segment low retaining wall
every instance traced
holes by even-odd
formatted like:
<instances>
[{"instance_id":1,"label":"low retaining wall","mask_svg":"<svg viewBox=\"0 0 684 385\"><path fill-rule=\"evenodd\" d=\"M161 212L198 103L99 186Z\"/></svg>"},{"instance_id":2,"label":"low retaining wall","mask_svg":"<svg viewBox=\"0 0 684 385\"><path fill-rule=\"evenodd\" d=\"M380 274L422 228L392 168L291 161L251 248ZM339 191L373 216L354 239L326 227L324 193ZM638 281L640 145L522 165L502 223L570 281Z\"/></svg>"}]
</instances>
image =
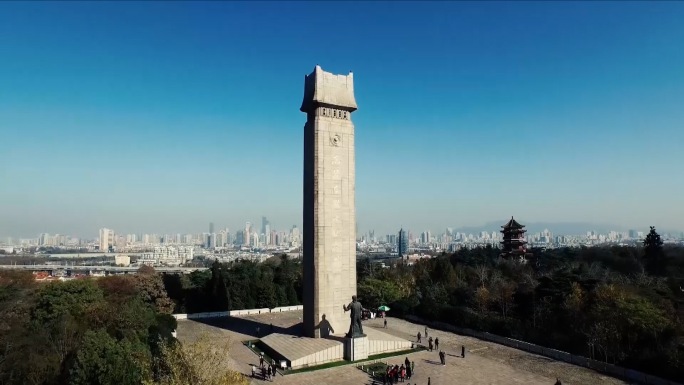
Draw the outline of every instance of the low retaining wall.
<instances>
[{"instance_id":1,"label":"low retaining wall","mask_svg":"<svg viewBox=\"0 0 684 385\"><path fill-rule=\"evenodd\" d=\"M468 336L533 353L587 368L601 372L606 374L642 384L653 385L682 385L681 383L646 374L638 371L624 368L603 362L557 350L548 348L522 341L496 335L486 332L477 331L470 329L457 327L453 325L441 322L429 322L424 320L419 317L409 315L404 317L407 321L426 325L432 328Z\"/></svg>"},{"instance_id":2,"label":"low retaining wall","mask_svg":"<svg viewBox=\"0 0 684 385\"><path fill-rule=\"evenodd\" d=\"M255 309L247 309L217 312L209 312L186 314L172 314L177 320L192 319L197 319L214 318L232 316L238 316L268 313L276 313L280 312L302 310L304 306L300 305L295 306L291 306L279 307L271 309L267 308Z\"/></svg>"}]
</instances>

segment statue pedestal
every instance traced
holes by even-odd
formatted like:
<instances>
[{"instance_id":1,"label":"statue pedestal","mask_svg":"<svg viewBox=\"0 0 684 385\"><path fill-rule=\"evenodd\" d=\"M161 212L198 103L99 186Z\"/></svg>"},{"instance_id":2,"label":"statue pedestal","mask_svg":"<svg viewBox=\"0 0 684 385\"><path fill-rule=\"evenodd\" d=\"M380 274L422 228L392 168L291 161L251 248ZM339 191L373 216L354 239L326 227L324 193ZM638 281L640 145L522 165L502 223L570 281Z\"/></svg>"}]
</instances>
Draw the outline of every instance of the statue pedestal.
<instances>
[{"instance_id":1,"label":"statue pedestal","mask_svg":"<svg viewBox=\"0 0 684 385\"><path fill-rule=\"evenodd\" d=\"M369 354L369 342L368 337L364 335L364 336L355 337L351 338L347 337L344 340L344 359L350 361L356 361L360 360L367 359Z\"/></svg>"}]
</instances>

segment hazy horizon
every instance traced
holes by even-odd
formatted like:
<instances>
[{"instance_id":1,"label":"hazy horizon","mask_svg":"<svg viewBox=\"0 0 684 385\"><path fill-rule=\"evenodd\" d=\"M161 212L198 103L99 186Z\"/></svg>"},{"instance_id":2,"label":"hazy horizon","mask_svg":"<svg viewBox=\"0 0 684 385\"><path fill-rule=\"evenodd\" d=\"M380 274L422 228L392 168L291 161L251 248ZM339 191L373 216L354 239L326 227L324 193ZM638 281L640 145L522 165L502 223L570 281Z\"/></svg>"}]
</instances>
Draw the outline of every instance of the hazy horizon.
<instances>
[{"instance_id":1,"label":"hazy horizon","mask_svg":"<svg viewBox=\"0 0 684 385\"><path fill-rule=\"evenodd\" d=\"M516 221L522 223L531 234L545 230L549 230L556 235L582 235L588 231L594 231L600 233L605 233L609 231L624 231L633 230L647 232L650 225L626 226L618 224L579 222L550 222L528 221L524 218L516 217ZM401 227L417 236L424 231L430 231L434 235L441 234L449 227L455 232L473 233L483 231L499 231L501 226L506 223L508 219L502 219L478 223L468 224L460 226L447 225L442 227L429 226L425 227L420 227L401 225L393 226L387 224L379 228L358 229L357 238L368 234L369 230L375 232L376 238L390 234L396 234ZM201 226L183 231L174 230L167 227L167 231L161 231L157 229L144 229L135 231L129 230L132 226L107 226L118 234L134 234L138 235L145 234L169 235L176 234L195 234L208 233L210 223L205 223L203 229ZM86 239L94 239L98 237L99 228L88 229L85 233L73 232L64 232L63 230L43 231L33 234L0 234L0 244L4 241L7 236L16 240L21 239L36 238L40 233L57 234ZM239 230L244 230L246 222L251 222L253 231L261 232L261 221L246 221L241 224L234 226L214 222L215 233L228 228L232 234ZM655 228L661 234L668 233L675 235L681 235L684 230L660 227ZM272 229L279 231L289 231L293 225L280 226L269 219ZM303 226L294 223L301 231Z\"/></svg>"},{"instance_id":2,"label":"hazy horizon","mask_svg":"<svg viewBox=\"0 0 684 385\"><path fill-rule=\"evenodd\" d=\"M101 226L128 233L192 233L208 231L209 221L234 231L250 220L259 229L264 215L278 231L301 225L304 114L300 112L304 78L318 63L325 70L342 75L353 69L358 110L352 116L356 129L356 206L359 231L393 232L400 226L418 231L481 225L513 216L527 222L584 222L640 229L684 230L684 178L680 177L684 142L684 2L425 3L399 2L338 3L160 2L57 3L14 2L0 4L0 210L0 236L34 237L43 232L94 238Z\"/></svg>"}]
</instances>

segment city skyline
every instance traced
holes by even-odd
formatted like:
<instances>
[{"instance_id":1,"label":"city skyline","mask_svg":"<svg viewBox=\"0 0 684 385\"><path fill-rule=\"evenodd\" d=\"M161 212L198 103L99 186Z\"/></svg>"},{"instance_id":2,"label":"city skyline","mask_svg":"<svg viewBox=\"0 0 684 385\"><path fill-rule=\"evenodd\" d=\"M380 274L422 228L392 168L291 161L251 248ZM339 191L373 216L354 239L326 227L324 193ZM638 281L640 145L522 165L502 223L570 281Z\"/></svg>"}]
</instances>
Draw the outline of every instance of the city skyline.
<instances>
[{"instance_id":1,"label":"city skyline","mask_svg":"<svg viewBox=\"0 0 684 385\"><path fill-rule=\"evenodd\" d=\"M587 222L643 229L651 225L670 231L684 230L683 179L677 177L677 164L684 163L681 101L684 97L684 50L671 42L684 40L683 3L500 3L347 3L341 4L297 3L261 5L238 3L120 3L0 4L0 31L4 60L0 62L0 132L4 144L0 153L0 236L30 237L49 231L85 236L103 228L131 228L131 232L188 233L207 228L209 222L236 230L249 219L259 230L263 213L280 229L301 225L303 113L299 112L302 79L316 62L338 74L354 70L359 111L355 113L357 164L356 204L359 231L397 232L400 226L423 230L484 224L515 216L525 222ZM325 27L331 32L320 36L314 32Z\"/></svg>"},{"instance_id":2,"label":"city skyline","mask_svg":"<svg viewBox=\"0 0 684 385\"><path fill-rule=\"evenodd\" d=\"M36 234L21 236L0 234L0 245L7 239L15 241L22 239L36 239L46 235L53 236L62 236L85 240L93 240L101 238L103 230L109 231L108 237L117 236L135 236L142 237L146 235L162 237L193 236L215 234L226 232L234 237L240 232L246 232L246 226L250 226L250 234L266 235L255 226L255 222L247 221L235 226L214 226L214 222L209 222L209 232L198 229L186 231L160 231L156 230L142 231L130 231L128 226L118 229L105 227L94 230L85 235L58 231L42 231ZM621 233L640 232L647 232L650 226L640 226L628 227L611 224L595 224L584 222L527 222L523 220L521 222L532 232L542 232L549 231L557 235L583 235L589 232L599 234L617 232ZM465 234L475 234L497 232L507 220L500 220L479 225L454 227L450 226L440 228L432 227L420 228L402 225L386 231L382 231L375 229L359 229L356 235L357 241L373 233L376 237L396 236L401 230L418 237L422 232L430 232L436 235L447 232ZM303 229L297 224L282 227L278 226L271 226L271 221L265 216L261 216L263 225L265 220L265 228L278 234L291 232L295 227L299 233ZM678 229L656 228L661 233L684 238L684 231ZM215 231L211 232L213 226Z\"/></svg>"}]
</instances>

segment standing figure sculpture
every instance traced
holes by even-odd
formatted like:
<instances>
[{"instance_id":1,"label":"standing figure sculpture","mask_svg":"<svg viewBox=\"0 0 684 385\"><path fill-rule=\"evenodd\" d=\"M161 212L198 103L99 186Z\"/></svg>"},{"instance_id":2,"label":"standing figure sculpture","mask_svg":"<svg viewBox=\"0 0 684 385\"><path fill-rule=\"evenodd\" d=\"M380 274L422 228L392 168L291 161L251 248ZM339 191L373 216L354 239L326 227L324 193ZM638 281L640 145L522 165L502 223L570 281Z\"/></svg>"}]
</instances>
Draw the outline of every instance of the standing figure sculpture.
<instances>
[{"instance_id":1,"label":"standing figure sculpture","mask_svg":"<svg viewBox=\"0 0 684 385\"><path fill-rule=\"evenodd\" d=\"M348 305L343 305L344 312L351 311L350 315L351 323L349 331L347 335L348 338L361 337L365 336L363 333L362 322L361 324L363 310L364 310L360 302L357 301L357 296L353 294L352 298L352 302Z\"/></svg>"}]
</instances>

